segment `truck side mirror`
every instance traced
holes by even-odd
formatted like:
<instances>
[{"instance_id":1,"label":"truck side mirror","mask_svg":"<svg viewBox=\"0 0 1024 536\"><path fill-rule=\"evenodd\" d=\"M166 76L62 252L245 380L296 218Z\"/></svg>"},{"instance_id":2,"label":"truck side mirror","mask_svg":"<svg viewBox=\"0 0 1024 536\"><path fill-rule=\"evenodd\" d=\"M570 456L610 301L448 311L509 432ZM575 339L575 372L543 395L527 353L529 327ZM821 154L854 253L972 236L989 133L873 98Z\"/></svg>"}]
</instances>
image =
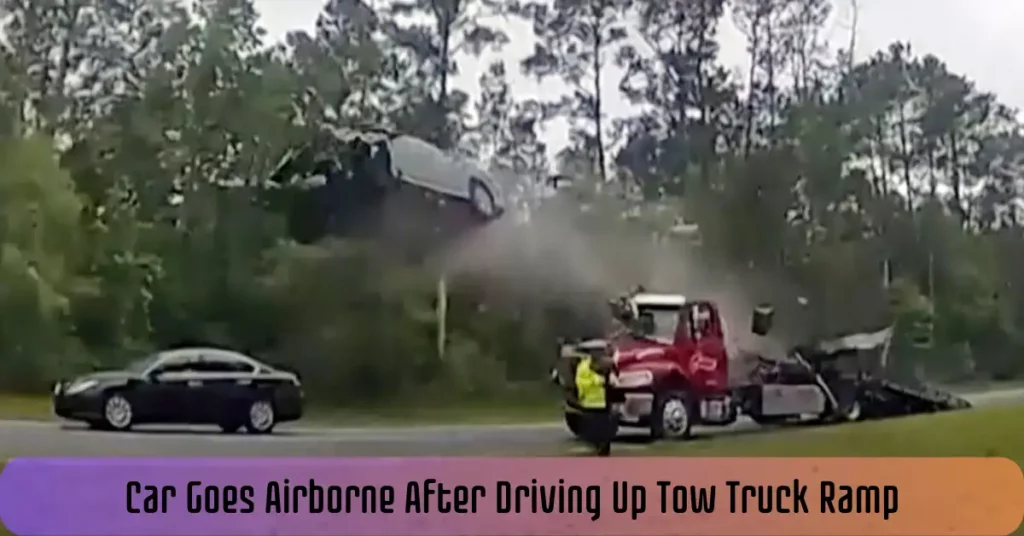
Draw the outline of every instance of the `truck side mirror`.
<instances>
[{"instance_id":1,"label":"truck side mirror","mask_svg":"<svg viewBox=\"0 0 1024 536\"><path fill-rule=\"evenodd\" d=\"M751 322L751 330L755 335L764 336L768 334L772 329L774 314L774 309L769 305L760 305L753 310Z\"/></svg>"}]
</instances>

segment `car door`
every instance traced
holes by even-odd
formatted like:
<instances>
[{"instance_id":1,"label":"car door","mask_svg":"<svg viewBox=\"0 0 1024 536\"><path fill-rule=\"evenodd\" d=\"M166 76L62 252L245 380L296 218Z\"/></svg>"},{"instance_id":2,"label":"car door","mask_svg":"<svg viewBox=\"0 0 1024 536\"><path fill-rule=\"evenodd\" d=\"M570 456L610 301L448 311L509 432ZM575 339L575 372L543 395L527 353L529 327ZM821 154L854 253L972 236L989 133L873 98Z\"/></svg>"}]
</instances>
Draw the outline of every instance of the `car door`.
<instances>
[{"instance_id":1,"label":"car door","mask_svg":"<svg viewBox=\"0 0 1024 536\"><path fill-rule=\"evenodd\" d=\"M197 353L189 351L184 352L176 352L158 364L147 376L147 382L139 389L143 399L144 419L149 422L160 423L185 423L191 421L195 391L199 385L195 377L199 361Z\"/></svg>"},{"instance_id":2,"label":"car door","mask_svg":"<svg viewBox=\"0 0 1024 536\"><path fill-rule=\"evenodd\" d=\"M432 190L439 193L464 197L467 186L461 185L460 177L465 174L458 165L439 148L425 141L415 137L402 135L395 138L391 141L392 164L404 175L405 180L418 186Z\"/></svg>"},{"instance_id":3,"label":"car door","mask_svg":"<svg viewBox=\"0 0 1024 536\"><path fill-rule=\"evenodd\" d=\"M246 408L257 371L255 366L240 354L217 350L208 350L201 353L200 360L204 384L200 394L196 401L197 418L200 422L217 424L229 421Z\"/></svg>"}]
</instances>

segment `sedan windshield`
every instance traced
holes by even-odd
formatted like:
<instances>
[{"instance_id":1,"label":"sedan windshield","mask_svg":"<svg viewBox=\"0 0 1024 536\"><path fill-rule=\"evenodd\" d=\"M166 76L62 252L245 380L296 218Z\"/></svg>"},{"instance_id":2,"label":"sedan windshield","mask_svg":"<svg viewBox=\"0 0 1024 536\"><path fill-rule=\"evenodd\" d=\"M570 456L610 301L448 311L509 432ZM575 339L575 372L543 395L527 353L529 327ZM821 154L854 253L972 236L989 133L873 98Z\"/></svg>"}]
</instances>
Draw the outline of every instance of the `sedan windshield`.
<instances>
[{"instance_id":1,"label":"sedan windshield","mask_svg":"<svg viewBox=\"0 0 1024 536\"><path fill-rule=\"evenodd\" d=\"M132 362L125 367L125 370L129 372L140 374L149 369L160 358L160 354L151 354L151 355L138 359Z\"/></svg>"}]
</instances>

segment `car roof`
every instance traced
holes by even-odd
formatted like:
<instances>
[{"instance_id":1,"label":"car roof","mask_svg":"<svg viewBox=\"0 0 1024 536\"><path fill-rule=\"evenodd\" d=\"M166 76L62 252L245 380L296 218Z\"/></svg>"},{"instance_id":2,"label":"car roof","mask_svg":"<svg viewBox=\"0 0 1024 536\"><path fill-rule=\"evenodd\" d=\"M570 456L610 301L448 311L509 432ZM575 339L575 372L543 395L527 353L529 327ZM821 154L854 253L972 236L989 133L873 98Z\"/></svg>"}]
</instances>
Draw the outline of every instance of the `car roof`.
<instances>
[{"instance_id":1,"label":"car roof","mask_svg":"<svg viewBox=\"0 0 1024 536\"><path fill-rule=\"evenodd\" d=\"M632 296L631 300L638 306L669 307L680 307L687 302L686 298L682 295L678 294L671 294L649 293L638 293Z\"/></svg>"},{"instance_id":2,"label":"car roof","mask_svg":"<svg viewBox=\"0 0 1024 536\"><path fill-rule=\"evenodd\" d=\"M267 365L249 356L237 351L223 348L211 347L180 347L160 352L160 361L176 358L180 355L198 352L201 353L228 355L256 366L261 366L266 367Z\"/></svg>"}]
</instances>

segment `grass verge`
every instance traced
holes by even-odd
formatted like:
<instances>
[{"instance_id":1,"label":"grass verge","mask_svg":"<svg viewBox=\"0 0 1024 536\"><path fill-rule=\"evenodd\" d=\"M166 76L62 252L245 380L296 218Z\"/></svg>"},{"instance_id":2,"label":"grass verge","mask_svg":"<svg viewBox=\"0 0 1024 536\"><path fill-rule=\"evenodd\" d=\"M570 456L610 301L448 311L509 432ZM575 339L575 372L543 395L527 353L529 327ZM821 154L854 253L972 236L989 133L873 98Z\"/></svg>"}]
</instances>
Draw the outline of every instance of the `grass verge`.
<instances>
[{"instance_id":1,"label":"grass verge","mask_svg":"<svg viewBox=\"0 0 1024 536\"><path fill-rule=\"evenodd\" d=\"M361 408L339 408L311 407L301 423L305 425L342 426L403 426L457 424L522 424L557 421L561 415L561 402L553 392L542 395L535 394L517 399L468 400L445 403L432 402L415 404L410 406L380 405ZM48 420L53 418L50 399L44 396L0 395L0 419L21 420Z\"/></svg>"},{"instance_id":2,"label":"grass verge","mask_svg":"<svg viewBox=\"0 0 1024 536\"><path fill-rule=\"evenodd\" d=\"M21 420L47 419L53 416L49 397L41 396L13 395L0 395L0 419Z\"/></svg>"}]
</instances>

